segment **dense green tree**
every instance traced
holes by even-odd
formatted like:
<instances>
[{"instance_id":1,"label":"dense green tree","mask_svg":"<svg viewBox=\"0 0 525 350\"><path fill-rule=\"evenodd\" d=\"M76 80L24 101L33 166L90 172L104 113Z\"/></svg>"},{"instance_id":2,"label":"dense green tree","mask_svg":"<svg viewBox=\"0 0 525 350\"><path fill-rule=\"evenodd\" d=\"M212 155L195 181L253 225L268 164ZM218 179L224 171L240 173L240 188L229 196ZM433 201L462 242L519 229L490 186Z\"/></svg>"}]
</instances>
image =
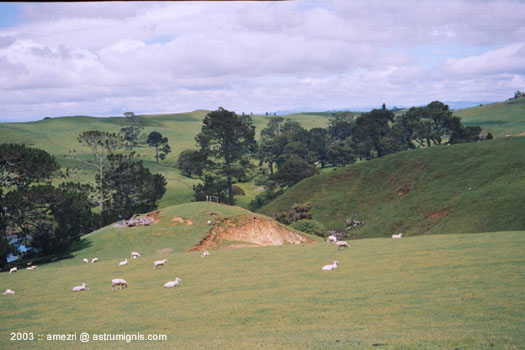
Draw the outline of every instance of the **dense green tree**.
<instances>
[{"instance_id":1,"label":"dense green tree","mask_svg":"<svg viewBox=\"0 0 525 350\"><path fill-rule=\"evenodd\" d=\"M456 128L451 134L448 142L451 144L463 143L474 142L480 140L480 134L482 130L480 126L467 126L465 127L461 126L460 128Z\"/></svg>"},{"instance_id":2,"label":"dense green tree","mask_svg":"<svg viewBox=\"0 0 525 350\"><path fill-rule=\"evenodd\" d=\"M327 153L327 161L334 166L342 167L354 163L356 160L356 156L353 149L350 145L349 139L343 141L336 141L331 144L328 148Z\"/></svg>"},{"instance_id":3,"label":"dense green tree","mask_svg":"<svg viewBox=\"0 0 525 350\"><path fill-rule=\"evenodd\" d=\"M205 116L200 133L196 136L196 140L201 152L205 155L208 160L208 167L215 175L225 177L228 190L228 203L233 205L234 201L233 186L233 177L240 177L239 171L243 171L239 165L243 159L254 152L256 148L255 135L255 127L252 123L251 117L244 115L239 116L234 112L229 111L221 107L217 110L209 113ZM219 183L219 180L215 180L214 183Z\"/></svg>"},{"instance_id":4,"label":"dense green tree","mask_svg":"<svg viewBox=\"0 0 525 350\"><path fill-rule=\"evenodd\" d=\"M390 123L392 123L394 119L394 113L385 109L375 109L370 112L365 113L355 120L355 124L352 130L352 137L354 142L361 143L365 145L371 145L379 157L399 151L396 143L392 141L393 135Z\"/></svg>"},{"instance_id":5,"label":"dense green tree","mask_svg":"<svg viewBox=\"0 0 525 350\"><path fill-rule=\"evenodd\" d=\"M312 128L309 132L309 137L308 148L312 154L314 161L320 163L322 168L324 168L327 161L327 156L328 148L330 143L327 129L319 128Z\"/></svg>"},{"instance_id":6,"label":"dense green tree","mask_svg":"<svg viewBox=\"0 0 525 350\"><path fill-rule=\"evenodd\" d=\"M356 118L354 114L350 112L345 112L343 113L337 113L332 115L328 122L328 126L327 131L331 139L334 140L342 141L351 136L354 122L355 118Z\"/></svg>"},{"instance_id":7,"label":"dense green tree","mask_svg":"<svg viewBox=\"0 0 525 350\"><path fill-rule=\"evenodd\" d=\"M206 158L203 153L196 150L183 150L179 155L177 161L177 166L181 171L184 176L193 177L191 176L195 175L201 178L206 167Z\"/></svg>"},{"instance_id":8,"label":"dense green tree","mask_svg":"<svg viewBox=\"0 0 525 350\"><path fill-rule=\"evenodd\" d=\"M107 185L111 190L111 195L107 210L103 213L105 224L114 221L119 215L126 216L132 213L143 213L155 210L160 200L166 191L166 180L161 174L152 174L148 169L144 167L142 161L135 161L116 156L111 156L112 165L106 174Z\"/></svg>"},{"instance_id":9,"label":"dense green tree","mask_svg":"<svg viewBox=\"0 0 525 350\"><path fill-rule=\"evenodd\" d=\"M272 139L281 134L283 128L284 118L279 116L275 116L270 118L268 123L266 127L265 128L261 130L261 140L265 140Z\"/></svg>"},{"instance_id":10,"label":"dense green tree","mask_svg":"<svg viewBox=\"0 0 525 350\"><path fill-rule=\"evenodd\" d=\"M455 124L451 121L452 117L452 111L449 110L449 106L439 101L433 101L426 106L424 110L423 118L430 120L430 139L436 144L441 144L445 135L449 135L453 130L450 128Z\"/></svg>"},{"instance_id":11,"label":"dense green tree","mask_svg":"<svg viewBox=\"0 0 525 350\"><path fill-rule=\"evenodd\" d=\"M150 147L155 147L156 153L155 158L158 165L159 159L164 160L167 154L171 152L171 149L168 143L168 138L163 136L158 131L152 131L148 136L146 142Z\"/></svg>"},{"instance_id":12,"label":"dense green tree","mask_svg":"<svg viewBox=\"0 0 525 350\"><path fill-rule=\"evenodd\" d=\"M21 214L18 210L19 205L15 199L20 198L20 193L35 184L44 184L49 183L52 176L59 173L59 167L55 159L45 151L39 149L29 148L23 145L17 144L0 144L0 257L0 270L7 269L7 258L9 254L18 252L16 248L10 241L8 236L8 232L16 232L15 221L17 217Z\"/></svg>"},{"instance_id":13,"label":"dense green tree","mask_svg":"<svg viewBox=\"0 0 525 350\"><path fill-rule=\"evenodd\" d=\"M282 186L291 186L295 184L303 179L315 175L315 167L311 164L299 156L295 154L291 154L285 161L278 166L278 172L274 176L277 182Z\"/></svg>"}]
</instances>

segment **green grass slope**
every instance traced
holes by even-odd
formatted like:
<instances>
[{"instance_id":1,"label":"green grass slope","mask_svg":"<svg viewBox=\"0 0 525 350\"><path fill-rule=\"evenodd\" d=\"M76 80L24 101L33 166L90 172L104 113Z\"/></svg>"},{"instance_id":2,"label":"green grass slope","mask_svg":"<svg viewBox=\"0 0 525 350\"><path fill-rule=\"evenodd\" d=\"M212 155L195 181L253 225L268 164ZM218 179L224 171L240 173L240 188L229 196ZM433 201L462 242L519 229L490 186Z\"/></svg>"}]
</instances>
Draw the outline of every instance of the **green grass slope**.
<instances>
[{"instance_id":1,"label":"green grass slope","mask_svg":"<svg viewBox=\"0 0 525 350\"><path fill-rule=\"evenodd\" d=\"M121 260L128 257L132 251L138 251L143 256L155 257L160 260L164 255L176 252L186 252L193 248L205 237L209 234L210 227L206 221L218 222L222 219L238 217L247 215L265 217L239 207L203 202L194 202L169 207L157 211L158 215L155 224L148 226L124 227L107 226L82 237L81 241L74 248L70 258L57 262L60 266L74 265L83 259L97 257L102 260L121 258ZM124 254L116 255L116 252L124 252ZM183 222L177 221L182 218Z\"/></svg>"},{"instance_id":2,"label":"green grass slope","mask_svg":"<svg viewBox=\"0 0 525 350\"><path fill-rule=\"evenodd\" d=\"M503 102L485 105L477 107L458 110L454 111L454 115L461 117L464 125L480 125L484 131L492 133L496 137L502 137L508 134L518 134L525 131L525 98L520 98Z\"/></svg>"},{"instance_id":3,"label":"green grass slope","mask_svg":"<svg viewBox=\"0 0 525 350\"><path fill-rule=\"evenodd\" d=\"M279 349L384 349L390 350L436 349L520 349L525 341L523 300L525 232L502 232L471 235L442 235L406 238L401 240L373 239L354 241L349 250L338 251L334 245L316 244L215 251L209 258L201 258L199 253L171 253L163 256L170 260L164 269L152 270L154 255L133 260L125 267L117 266L119 254L130 254L115 243L113 256L94 264L50 264L33 271L22 270L16 275L0 273L0 290L13 289L17 295L0 295L0 348L5 349ZM165 334L167 341L92 341L84 344L78 340L82 331L91 334ZM125 278L130 285L127 289L112 291L111 278ZM76 341L46 341L48 334L74 334ZM35 341L10 340L13 332L33 332ZM340 261L337 271L321 272L321 267L335 259ZM89 290L79 293L72 293L70 288L87 281ZM164 290L163 283L181 277L180 286Z\"/></svg>"},{"instance_id":4,"label":"green grass slope","mask_svg":"<svg viewBox=\"0 0 525 350\"><path fill-rule=\"evenodd\" d=\"M327 172L304 180L287 191L281 196L259 211L270 216L275 212L287 209L295 203L312 202L313 218L324 224L327 229L345 229L345 218L363 220L367 223L352 231L363 237L375 237L388 236L400 232L411 235L500 231L525 229L525 136L474 143L407 151L381 158L355 164L345 168Z\"/></svg>"}]
</instances>

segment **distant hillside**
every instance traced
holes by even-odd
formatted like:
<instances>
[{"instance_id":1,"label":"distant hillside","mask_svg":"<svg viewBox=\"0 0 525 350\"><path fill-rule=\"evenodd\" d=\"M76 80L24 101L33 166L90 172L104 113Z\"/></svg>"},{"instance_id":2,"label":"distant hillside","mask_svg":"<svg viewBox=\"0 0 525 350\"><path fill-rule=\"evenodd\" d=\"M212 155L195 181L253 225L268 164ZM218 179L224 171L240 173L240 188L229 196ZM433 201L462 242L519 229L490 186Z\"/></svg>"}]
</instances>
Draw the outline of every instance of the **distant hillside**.
<instances>
[{"instance_id":1,"label":"distant hillside","mask_svg":"<svg viewBox=\"0 0 525 350\"><path fill-rule=\"evenodd\" d=\"M381 237L403 232L407 235L416 235L446 233L467 233L525 229L525 137L514 137L474 143L407 151L381 158L363 162L306 179L260 210L263 214L270 215L277 211L287 209L294 203L312 202L313 218L323 223L327 229L345 229L345 219L350 218L365 221L364 225L352 231L363 237Z\"/></svg>"},{"instance_id":2,"label":"distant hillside","mask_svg":"<svg viewBox=\"0 0 525 350\"><path fill-rule=\"evenodd\" d=\"M458 110L454 111L454 115L461 117L464 125L480 125L484 131L492 133L495 137L501 137L507 134L518 134L525 131L525 98L519 98L503 102L484 105L476 107Z\"/></svg>"}]
</instances>

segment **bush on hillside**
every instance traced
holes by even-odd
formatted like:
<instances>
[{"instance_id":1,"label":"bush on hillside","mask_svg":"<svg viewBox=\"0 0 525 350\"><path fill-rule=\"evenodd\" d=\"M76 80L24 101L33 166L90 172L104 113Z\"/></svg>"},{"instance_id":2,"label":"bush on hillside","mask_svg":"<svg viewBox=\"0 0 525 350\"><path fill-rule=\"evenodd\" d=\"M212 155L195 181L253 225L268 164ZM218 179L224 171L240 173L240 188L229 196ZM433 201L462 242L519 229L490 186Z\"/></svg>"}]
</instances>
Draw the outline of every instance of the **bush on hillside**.
<instances>
[{"instance_id":1,"label":"bush on hillside","mask_svg":"<svg viewBox=\"0 0 525 350\"><path fill-rule=\"evenodd\" d=\"M245 195L245 191L240 187L236 185L233 185L233 191L234 195L243 196Z\"/></svg>"},{"instance_id":2,"label":"bush on hillside","mask_svg":"<svg viewBox=\"0 0 525 350\"><path fill-rule=\"evenodd\" d=\"M295 229L305 233L314 234L318 236L323 237L325 236L326 229L325 228L320 222L313 220L302 219L292 223L290 226Z\"/></svg>"},{"instance_id":3,"label":"bush on hillside","mask_svg":"<svg viewBox=\"0 0 525 350\"><path fill-rule=\"evenodd\" d=\"M274 199L278 197L282 192L280 191L274 191L270 189L271 190L266 190L256 196L254 200L252 200L249 204L248 209L252 211L255 211L260 208L272 201Z\"/></svg>"}]
</instances>

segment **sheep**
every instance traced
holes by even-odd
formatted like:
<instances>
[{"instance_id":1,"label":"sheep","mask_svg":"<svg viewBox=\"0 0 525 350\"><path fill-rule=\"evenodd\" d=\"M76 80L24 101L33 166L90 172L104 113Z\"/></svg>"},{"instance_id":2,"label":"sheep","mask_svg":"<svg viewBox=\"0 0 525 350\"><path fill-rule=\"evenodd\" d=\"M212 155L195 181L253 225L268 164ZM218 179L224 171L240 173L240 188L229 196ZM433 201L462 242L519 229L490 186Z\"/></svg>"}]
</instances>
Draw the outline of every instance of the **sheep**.
<instances>
[{"instance_id":1,"label":"sheep","mask_svg":"<svg viewBox=\"0 0 525 350\"><path fill-rule=\"evenodd\" d=\"M212 223L211 219L210 221L209 219L207 222L208 225L211 225Z\"/></svg>"},{"instance_id":2,"label":"sheep","mask_svg":"<svg viewBox=\"0 0 525 350\"><path fill-rule=\"evenodd\" d=\"M337 247L338 245L338 249L345 248L349 249L349 245L348 242L344 241L339 241L337 242L336 243Z\"/></svg>"},{"instance_id":3,"label":"sheep","mask_svg":"<svg viewBox=\"0 0 525 350\"><path fill-rule=\"evenodd\" d=\"M330 235L329 237L328 235L327 242L328 243L335 242L333 243L337 242L337 237L333 235Z\"/></svg>"},{"instance_id":4,"label":"sheep","mask_svg":"<svg viewBox=\"0 0 525 350\"><path fill-rule=\"evenodd\" d=\"M91 263L96 263L98 260L97 256L96 258L95 256L91 261Z\"/></svg>"},{"instance_id":5,"label":"sheep","mask_svg":"<svg viewBox=\"0 0 525 350\"><path fill-rule=\"evenodd\" d=\"M180 278L177 277L175 281L170 281L164 284L164 288L176 287L179 283L180 282Z\"/></svg>"},{"instance_id":6,"label":"sheep","mask_svg":"<svg viewBox=\"0 0 525 350\"><path fill-rule=\"evenodd\" d=\"M123 289L121 288L126 287L127 289L128 285L127 282L123 279L112 279L112 289L115 290L117 286L121 287L118 289Z\"/></svg>"},{"instance_id":7,"label":"sheep","mask_svg":"<svg viewBox=\"0 0 525 350\"><path fill-rule=\"evenodd\" d=\"M35 265L31 265L33 266L29 266L25 269L30 270L34 270L38 267Z\"/></svg>"},{"instance_id":8,"label":"sheep","mask_svg":"<svg viewBox=\"0 0 525 350\"><path fill-rule=\"evenodd\" d=\"M166 259L162 259L164 260L156 261L154 263L154 267L152 268L156 269L159 266L165 266L163 265L169 261Z\"/></svg>"},{"instance_id":9,"label":"sheep","mask_svg":"<svg viewBox=\"0 0 525 350\"><path fill-rule=\"evenodd\" d=\"M88 262L89 264L89 260L86 258L84 258L83 261L83 263L87 264Z\"/></svg>"},{"instance_id":10,"label":"sheep","mask_svg":"<svg viewBox=\"0 0 525 350\"><path fill-rule=\"evenodd\" d=\"M87 283L82 283L82 285L80 286L76 286L72 288L73 293L74 292L85 291L86 289Z\"/></svg>"},{"instance_id":11,"label":"sheep","mask_svg":"<svg viewBox=\"0 0 525 350\"><path fill-rule=\"evenodd\" d=\"M396 235L392 235L392 238L402 238L403 237L403 233L400 233Z\"/></svg>"},{"instance_id":12,"label":"sheep","mask_svg":"<svg viewBox=\"0 0 525 350\"><path fill-rule=\"evenodd\" d=\"M141 257L141 255L137 252L132 252L131 254L131 258L136 259L137 257Z\"/></svg>"},{"instance_id":13,"label":"sheep","mask_svg":"<svg viewBox=\"0 0 525 350\"><path fill-rule=\"evenodd\" d=\"M13 290L9 289L6 290L6 291L1 294L4 295L15 294L15 292Z\"/></svg>"},{"instance_id":14,"label":"sheep","mask_svg":"<svg viewBox=\"0 0 525 350\"><path fill-rule=\"evenodd\" d=\"M14 267L10 269L9 274L16 273L17 273L18 270L17 267Z\"/></svg>"},{"instance_id":15,"label":"sheep","mask_svg":"<svg viewBox=\"0 0 525 350\"><path fill-rule=\"evenodd\" d=\"M123 266L128 265L128 260L126 259L123 261L119 262L119 266Z\"/></svg>"},{"instance_id":16,"label":"sheep","mask_svg":"<svg viewBox=\"0 0 525 350\"><path fill-rule=\"evenodd\" d=\"M335 270L338 266L338 261L334 261L333 264L329 265L326 265L322 267L322 270L325 271Z\"/></svg>"},{"instance_id":17,"label":"sheep","mask_svg":"<svg viewBox=\"0 0 525 350\"><path fill-rule=\"evenodd\" d=\"M202 257L208 257L210 255L208 251L206 250L202 253Z\"/></svg>"}]
</instances>

